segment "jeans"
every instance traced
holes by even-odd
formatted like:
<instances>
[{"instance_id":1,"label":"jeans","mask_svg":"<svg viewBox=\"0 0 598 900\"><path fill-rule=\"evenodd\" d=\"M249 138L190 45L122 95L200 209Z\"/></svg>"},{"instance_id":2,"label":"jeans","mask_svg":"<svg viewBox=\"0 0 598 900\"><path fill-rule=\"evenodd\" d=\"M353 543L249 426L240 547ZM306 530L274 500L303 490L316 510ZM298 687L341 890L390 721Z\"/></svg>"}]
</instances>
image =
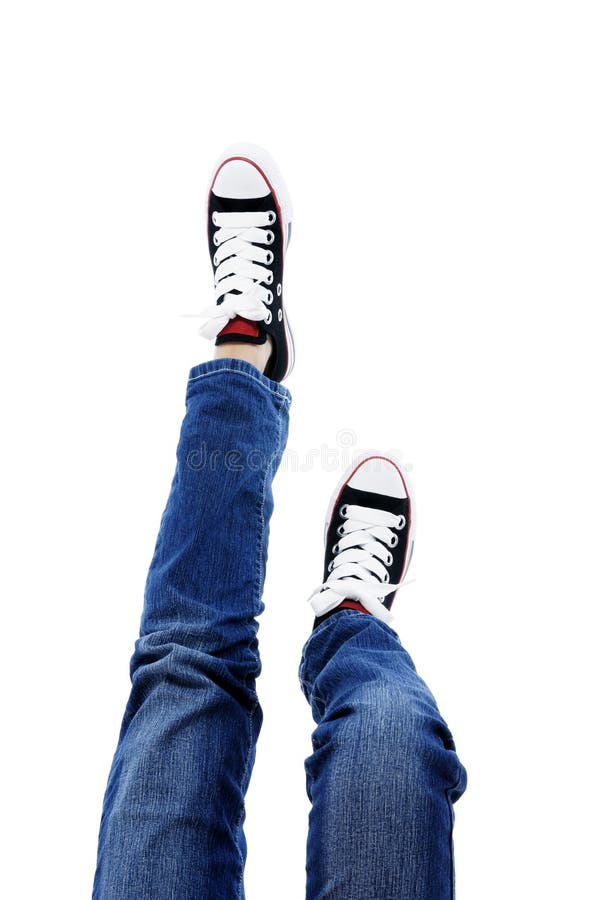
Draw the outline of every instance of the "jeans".
<instances>
[{"instance_id":1,"label":"jeans","mask_svg":"<svg viewBox=\"0 0 598 900\"><path fill-rule=\"evenodd\" d=\"M204 363L191 369L174 477L148 575L140 631L131 662L132 686L104 797L93 899L105 900L242 900L246 852L244 799L253 766L262 719L255 683L261 669L257 635L266 563L273 480L286 442L290 393L242 360L222 359ZM313 736L313 753L306 761L307 788L311 804L307 853L307 897L311 900L401 900L430 900L453 897L452 823L454 803L464 790L466 778L447 726L393 629L370 615L344 608L312 631L303 648L298 677L317 724Z\"/></svg>"}]
</instances>

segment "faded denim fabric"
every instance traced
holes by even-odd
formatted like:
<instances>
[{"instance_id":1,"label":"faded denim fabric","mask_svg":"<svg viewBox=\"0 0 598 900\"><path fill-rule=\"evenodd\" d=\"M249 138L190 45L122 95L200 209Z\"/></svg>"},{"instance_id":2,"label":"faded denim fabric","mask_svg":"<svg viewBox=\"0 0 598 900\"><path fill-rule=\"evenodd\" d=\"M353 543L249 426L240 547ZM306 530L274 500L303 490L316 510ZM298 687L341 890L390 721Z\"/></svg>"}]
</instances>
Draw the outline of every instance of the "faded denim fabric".
<instances>
[{"instance_id":1,"label":"faded denim fabric","mask_svg":"<svg viewBox=\"0 0 598 900\"><path fill-rule=\"evenodd\" d=\"M287 439L290 392L244 361L222 358L192 368L173 481L149 571L139 637L131 663L132 687L108 781L102 814L93 899L102 900L243 900L245 799L263 717L255 686L261 668L257 635L265 573L273 480ZM313 802L308 843L307 898L433 900L452 896L452 805L466 785L447 727L391 628L363 613L342 609L316 629L305 643L300 670L301 683L317 723L313 754L306 762L308 792Z\"/></svg>"}]
</instances>

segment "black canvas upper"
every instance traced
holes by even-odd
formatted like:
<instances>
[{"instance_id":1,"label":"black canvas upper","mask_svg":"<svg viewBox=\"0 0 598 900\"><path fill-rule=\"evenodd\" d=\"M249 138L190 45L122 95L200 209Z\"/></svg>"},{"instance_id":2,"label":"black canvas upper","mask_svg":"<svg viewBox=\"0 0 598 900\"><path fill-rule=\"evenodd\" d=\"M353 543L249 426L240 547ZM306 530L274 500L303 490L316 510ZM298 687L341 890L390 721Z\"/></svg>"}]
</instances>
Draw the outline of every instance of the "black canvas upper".
<instances>
[{"instance_id":1,"label":"black canvas upper","mask_svg":"<svg viewBox=\"0 0 598 900\"><path fill-rule=\"evenodd\" d=\"M410 520L410 502L408 498L403 499L357 489L345 484L334 507L326 539L323 582L330 576L329 566L334 558L333 547L343 538L338 533L338 529L345 521L340 512L344 505L355 505L383 510L393 514L405 516L406 524L402 529L392 528L391 532L397 536L398 544L389 550L393 557L392 565L384 567L388 570L390 584L398 584L406 570L409 563L407 556L409 548ZM384 597L383 604L387 609L391 608L396 592ZM336 608L316 618L314 627L335 612Z\"/></svg>"},{"instance_id":2,"label":"black canvas upper","mask_svg":"<svg viewBox=\"0 0 598 900\"><path fill-rule=\"evenodd\" d=\"M270 266L263 265L271 270L273 276L272 283L265 286L272 291L273 301L269 308L272 314L271 322L250 322L251 326L257 327L257 335L246 334L242 331L237 332L230 322L225 334L219 334L216 340L217 345L232 341L259 344L265 343L267 335L272 336L273 352L264 373L267 377L280 382L287 372L289 361L289 350L282 316L283 302L284 228L278 206L272 193L260 198L242 199L232 199L220 197L210 191L208 215L208 237L213 271L217 270L212 257L217 249L212 237L219 228L212 223L212 212L241 212L272 211L276 213L276 221L267 228L274 233L273 243L259 246L265 247L273 253L273 260ZM279 284L281 292L279 296L277 288ZM221 297L218 302L223 302Z\"/></svg>"}]
</instances>

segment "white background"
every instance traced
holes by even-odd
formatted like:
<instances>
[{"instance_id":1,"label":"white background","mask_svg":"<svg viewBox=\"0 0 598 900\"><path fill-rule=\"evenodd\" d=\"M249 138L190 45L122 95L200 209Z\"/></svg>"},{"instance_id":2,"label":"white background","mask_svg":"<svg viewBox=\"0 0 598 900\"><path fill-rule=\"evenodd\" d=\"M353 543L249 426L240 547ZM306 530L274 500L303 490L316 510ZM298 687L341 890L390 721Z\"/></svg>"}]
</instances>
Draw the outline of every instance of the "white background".
<instances>
[{"instance_id":1,"label":"white background","mask_svg":"<svg viewBox=\"0 0 598 900\"><path fill-rule=\"evenodd\" d=\"M278 475L264 613L261 622L263 728L248 804L247 898L303 898L307 812L302 760L310 753L311 717L296 678L300 652L313 620L305 599L321 578L321 522L341 465L326 465L320 449L396 449L412 464L420 518L411 584L396 599L397 627L451 727L469 774L469 790L457 805L455 838L459 900L596 897L595 763L596 443L597 34L594 3L519 0L399 3L26 2L4 2L0 18L2 479L3 852L2 897L79 899L90 895L102 795L128 690L128 664L137 632L145 576L173 470L187 369L211 354L190 318L212 299L203 207L206 182L216 156L232 140L254 140L270 149L284 173L296 207L285 289L298 349L289 448L303 464L310 449L317 451L314 465L289 465Z\"/></svg>"}]
</instances>

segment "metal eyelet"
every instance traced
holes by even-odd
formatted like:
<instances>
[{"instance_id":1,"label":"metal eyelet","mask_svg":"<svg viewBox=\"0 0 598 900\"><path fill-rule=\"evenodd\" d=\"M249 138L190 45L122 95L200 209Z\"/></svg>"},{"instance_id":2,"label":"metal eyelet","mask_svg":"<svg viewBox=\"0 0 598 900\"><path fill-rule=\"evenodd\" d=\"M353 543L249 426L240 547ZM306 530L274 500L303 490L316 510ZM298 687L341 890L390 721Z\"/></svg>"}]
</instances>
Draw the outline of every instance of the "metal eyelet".
<instances>
[{"instance_id":1,"label":"metal eyelet","mask_svg":"<svg viewBox=\"0 0 598 900\"><path fill-rule=\"evenodd\" d=\"M266 264L269 265L273 262L274 256L272 252L271 251L267 251L266 260Z\"/></svg>"},{"instance_id":2,"label":"metal eyelet","mask_svg":"<svg viewBox=\"0 0 598 900\"><path fill-rule=\"evenodd\" d=\"M392 535L389 545L389 546L393 548L397 546L398 542L398 538L396 535Z\"/></svg>"},{"instance_id":3,"label":"metal eyelet","mask_svg":"<svg viewBox=\"0 0 598 900\"><path fill-rule=\"evenodd\" d=\"M405 527L406 523L406 519L404 515L400 515L399 518L399 522L396 526L397 530L401 530Z\"/></svg>"},{"instance_id":4,"label":"metal eyelet","mask_svg":"<svg viewBox=\"0 0 598 900\"><path fill-rule=\"evenodd\" d=\"M389 583L390 579L389 573L387 572L386 572L383 579L383 583Z\"/></svg>"},{"instance_id":5,"label":"metal eyelet","mask_svg":"<svg viewBox=\"0 0 598 900\"><path fill-rule=\"evenodd\" d=\"M281 322L283 317L282 309L279 309L278 311L277 318L278 316L278 321Z\"/></svg>"},{"instance_id":6,"label":"metal eyelet","mask_svg":"<svg viewBox=\"0 0 598 900\"><path fill-rule=\"evenodd\" d=\"M272 231L268 231L264 234L266 234L266 243L271 244L274 240L274 234Z\"/></svg>"},{"instance_id":7,"label":"metal eyelet","mask_svg":"<svg viewBox=\"0 0 598 900\"><path fill-rule=\"evenodd\" d=\"M343 504L339 510L339 514L342 518L346 519L347 517L347 504Z\"/></svg>"},{"instance_id":8,"label":"metal eyelet","mask_svg":"<svg viewBox=\"0 0 598 900\"><path fill-rule=\"evenodd\" d=\"M337 534L341 535L342 537L345 533L344 528L345 527L341 525L337 527Z\"/></svg>"},{"instance_id":9,"label":"metal eyelet","mask_svg":"<svg viewBox=\"0 0 598 900\"><path fill-rule=\"evenodd\" d=\"M386 563L387 566L393 565L392 564L394 560L393 556L390 552L388 555L388 557Z\"/></svg>"},{"instance_id":10,"label":"metal eyelet","mask_svg":"<svg viewBox=\"0 0 598 900\"><path fill-rule=\"evenodd\" d=\"M217 257L217 254L214 254L213 261L214 266L218 266L219 265L219 261Z\"/></svg>"},{"instance_id":11,"label":"metal eyelet","mask_svg":"<svg viewBox=\"0 0 598 900\"><path fill-rule=\"evenodd\" d=\"M335 555L339 552L339 545L337 542L332 548L332 554Z\"/></svg>"},{"instance_id":12,"label":"metal eyelet","mask_svg":"<svg viewBox=\"0 0 598 900\"><path fill-rule=\"evenodd\" d=\"M213 212L212 217L212 222L215 226L217 225L217 221L216 219L217 213L215 212Z\"/></svg>"},{"instance_id":13,"label":"metal eyelet","mask_svg":"<svg viewBox=\"0 0 598 900\"><path fill-rule=\"evenodd\" d=\"M267 292L267 296L265 297L263 302L267 305L271 305L273 301L273 295L272 293L269 289Z\"/></svg>"},{"instance_id":14,"label":"metal eyelet","mask_svg":"<svg viewBox=\"0 0 598 900\"><path fill-rule=\"evenodd\" d=\"M328 571L329 573L332 572L333 567L334 563L334 561L331 561L328 565Z\"/></svg>"},{"instance_id":15,"label":"metal eyelet","mask_svg":"<svg viewBox=\"0 0 598 900\"><path fill-rule=\"evenodd\" d=\"M276 221L277 217L275 212L274 211L270 211L267 213L268 217L268 224L272 224Z\"/></svg>"},{"instance_id":16,"label":"metal eyelet","mask_svg":"<svg viewBox=\"0 0 598 900\"><path fill-rule=\"evenodd\" d=\"M266 325L269 325L271 323L272 319L272 314L271 310L267 310L268 314L265 320L264 321Z\"/></svg>"},{"instance_id":17,"label":"metal eyelet","mask_svg":"<svg viewBox=\"0 0 598 900\"><path fill-rule=\"evenodd\" d=\"M282 287L281 283L278 283L277 286L277 295L280 297L282 293Z\"/></svg>"},{"instance_id":18,"label":"metal eyelet","mask_svg":"<svg viewBox=\"0 0 598 900\"><path fill-rule=\"evenodd\" d=\"M267 276L265 283L269 285L273 283L273 273L270 271Z\"/></svg>"},{"instance_id":19,"label":"metal eyelet","mask_svg":"<svg viewBox=\"0 0 598 900\"><path fill-rule=\"evenodd\" d=\"M217 234L214 234L213 238L213 242L215 246L219 246L219 239L217 238Z\"/></svg>"}]
</instances>

